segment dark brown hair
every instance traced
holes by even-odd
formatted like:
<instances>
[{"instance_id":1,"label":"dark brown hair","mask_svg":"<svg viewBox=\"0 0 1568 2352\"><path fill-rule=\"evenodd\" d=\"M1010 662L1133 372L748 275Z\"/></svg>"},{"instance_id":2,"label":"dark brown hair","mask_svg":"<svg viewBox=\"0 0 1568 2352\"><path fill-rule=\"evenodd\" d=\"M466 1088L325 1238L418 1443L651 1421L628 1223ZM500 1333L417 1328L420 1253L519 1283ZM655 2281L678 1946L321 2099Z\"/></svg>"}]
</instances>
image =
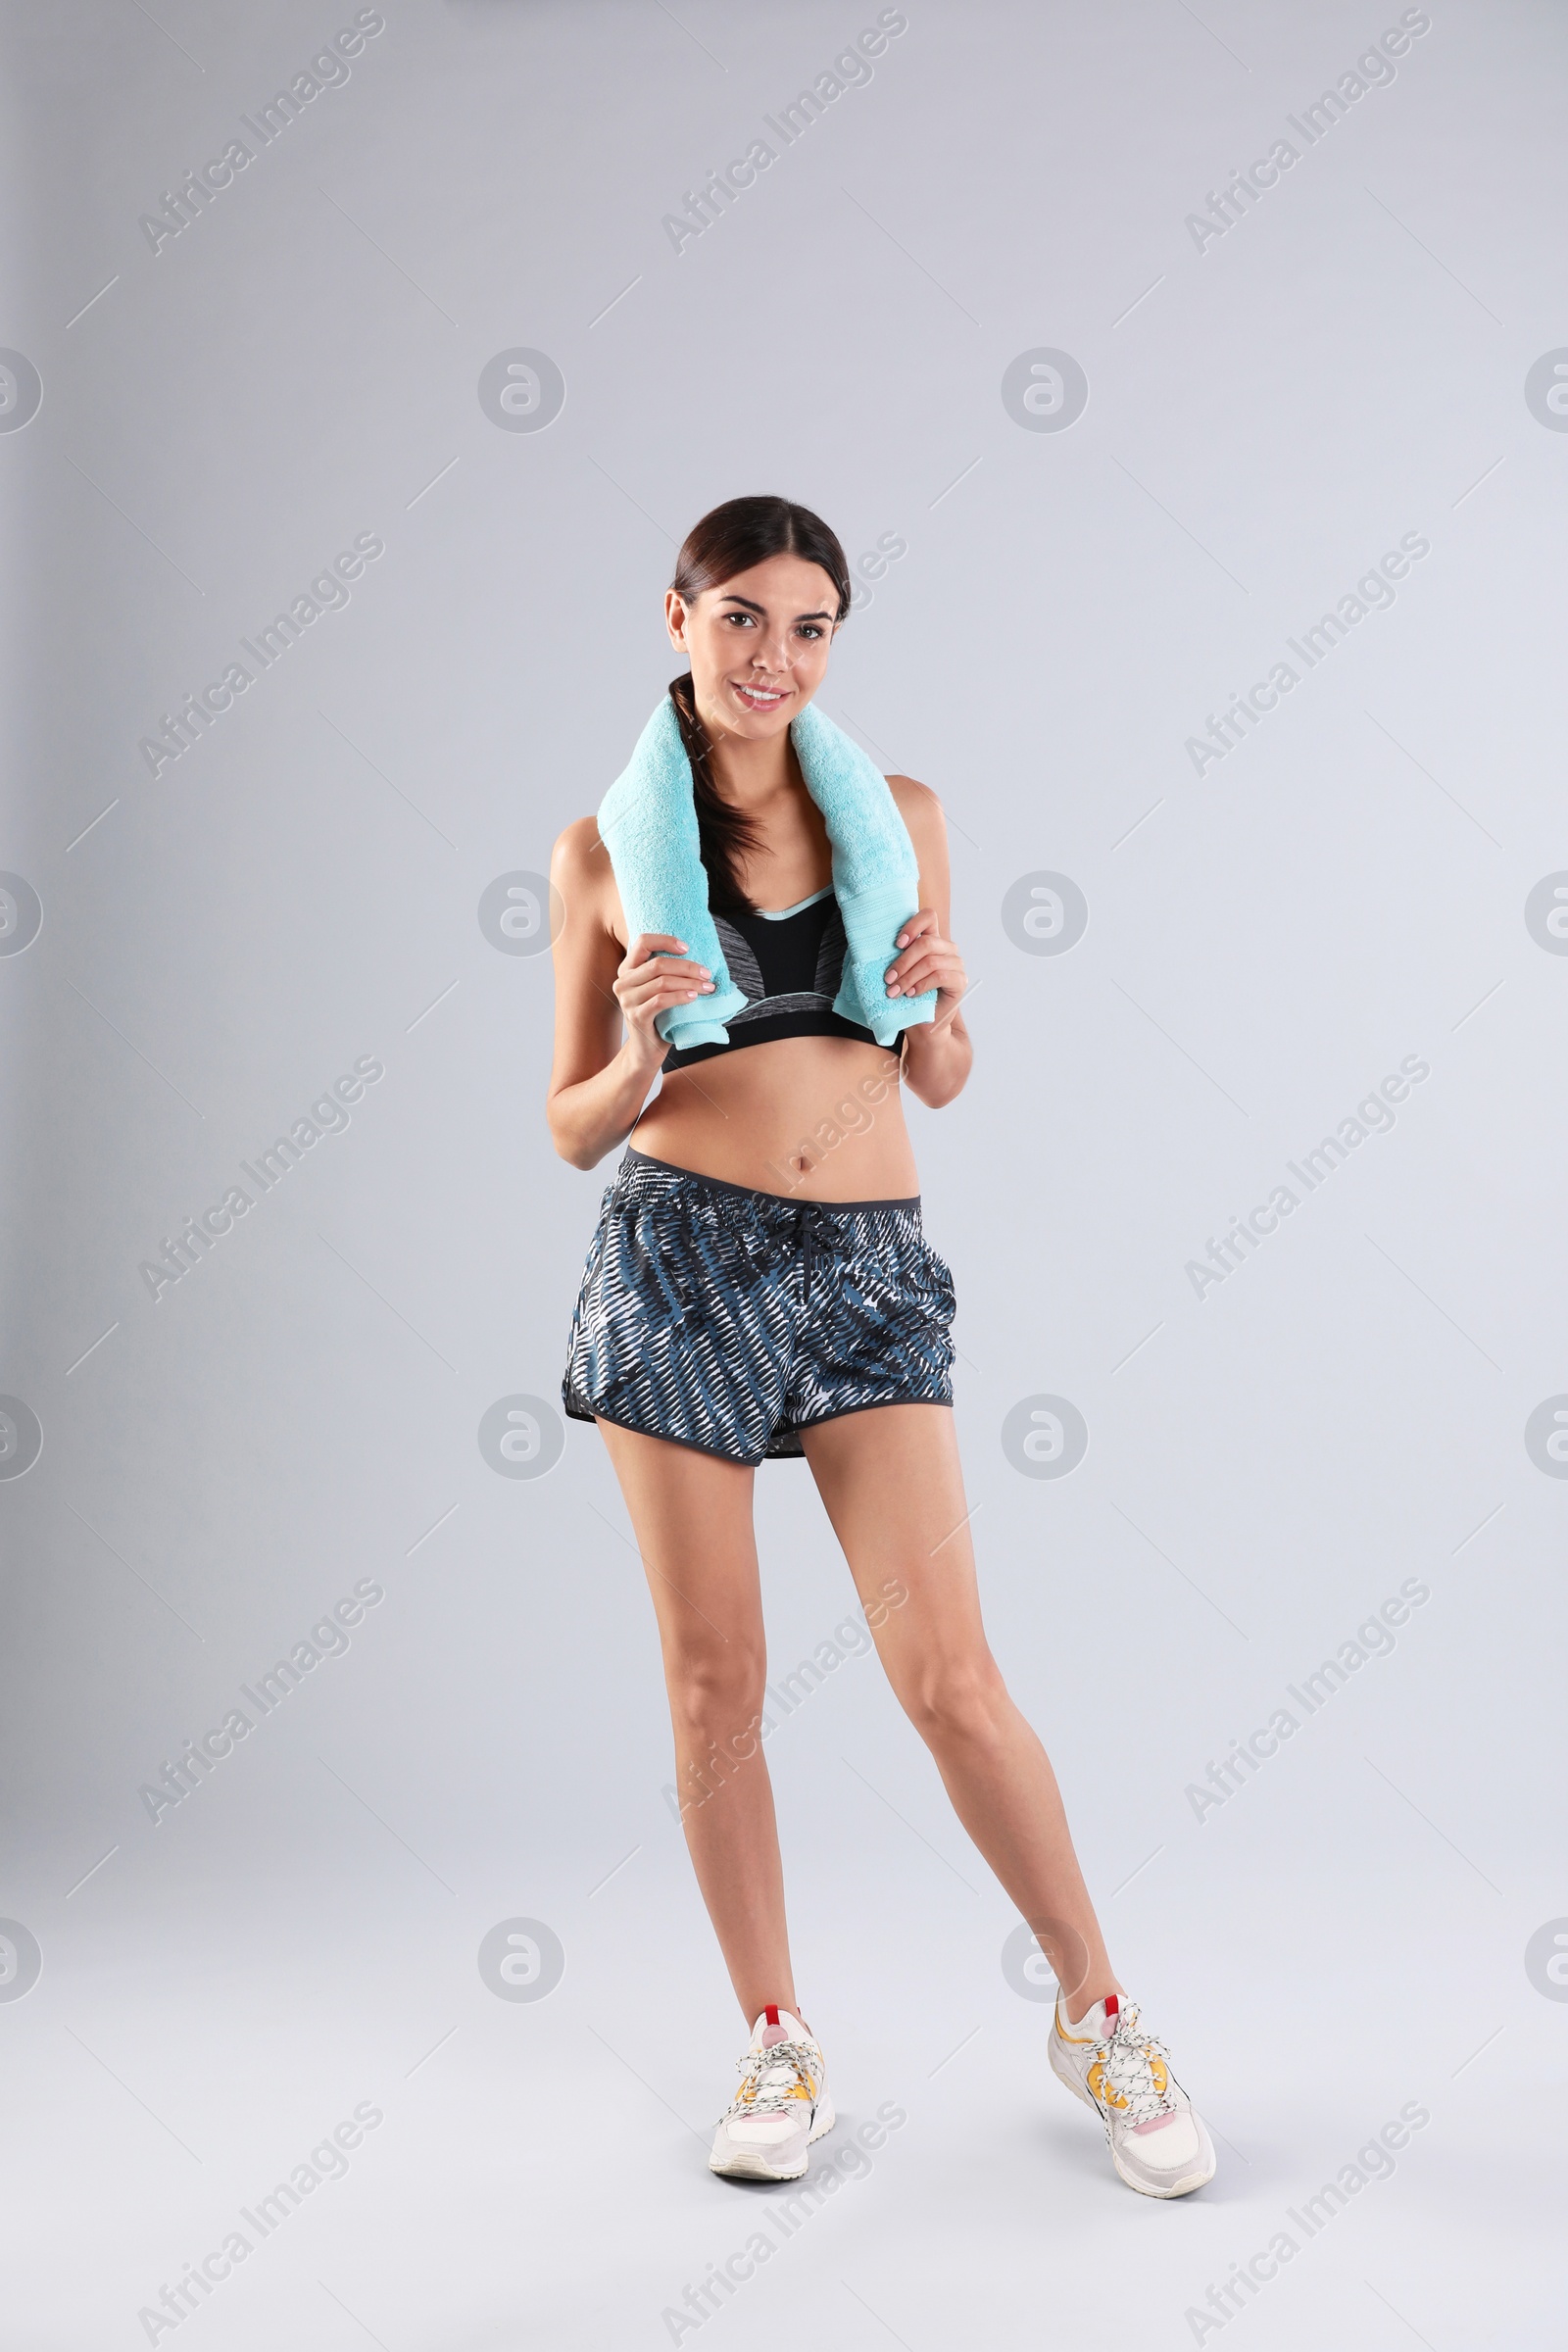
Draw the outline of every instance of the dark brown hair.
<instances>
[{"instance_id":1,"label":"dark brown hair","mask_svg":"<svg viewBox=\"0 0 1568 2352\"><path fill-rule=\"evenodd\" d=\"M702 517L688 534L678 554L670 586L687 601L779 554L796 555L819 566L829 576L838 598L835 619L842 620L849 611L853 589L841 541L812 511L779 496L750 496L726 501ZM742 860L761 847L751 822L720 794L710 769L709 737L696 706L693 681L689 670L670 682L669 691L692 770L702 860L709 876L710 907L724 911L751 911L753 904L739 880Z\"/></svg>"}]
</instances>

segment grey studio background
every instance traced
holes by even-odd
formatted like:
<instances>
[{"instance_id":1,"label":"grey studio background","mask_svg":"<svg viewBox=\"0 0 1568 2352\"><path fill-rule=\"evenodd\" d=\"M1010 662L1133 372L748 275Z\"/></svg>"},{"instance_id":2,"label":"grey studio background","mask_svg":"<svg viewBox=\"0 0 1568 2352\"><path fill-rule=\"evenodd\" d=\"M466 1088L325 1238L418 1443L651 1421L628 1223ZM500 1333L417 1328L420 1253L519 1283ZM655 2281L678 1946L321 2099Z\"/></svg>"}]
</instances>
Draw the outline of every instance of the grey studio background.
<instances>
[{"instance_id":1,"label":"grey studio background","mask_svg":"<svg viewBox=\"0 0 1568 2352\"><path fill-rule=\"evenodd\" d=\"M5 2339L22 2347L430 2348L995 2344L1539 2347L1559 2342L1547 2224L1568 2010L1560 1731L1567 1393L1561 1225L1568 866L1560 727L1568 352L1561 248L1566 26L1547 5L350 5L63 0L10 11L0 432L10 656L1 909L7 1234L0 1355L6 1777L0 2001L10 2268ZM710 504L783 489L831 519L865 584L822 697L843 726L946 798L978 1062L959 1105L911 1113L930 1231L958 1278L961 1434L992 1641L1054 1759L1116 1962L1223 2140L1214 2186L1171 2209L1131 2197L1044 2063L1050 1989L879 1675L806 1468L768 1464L758 1482L797 1978L844 2116L801 2202L712 2183L704 2155L743 2034L667 1800L668 1727L643 1574L596 1434L553 1419L568 1314L603 1185L555 1158L542 1120L552 985L538 880L559 828L597 804L673 668L658 612L675 543Z\"/></svg>"}]
</instances>

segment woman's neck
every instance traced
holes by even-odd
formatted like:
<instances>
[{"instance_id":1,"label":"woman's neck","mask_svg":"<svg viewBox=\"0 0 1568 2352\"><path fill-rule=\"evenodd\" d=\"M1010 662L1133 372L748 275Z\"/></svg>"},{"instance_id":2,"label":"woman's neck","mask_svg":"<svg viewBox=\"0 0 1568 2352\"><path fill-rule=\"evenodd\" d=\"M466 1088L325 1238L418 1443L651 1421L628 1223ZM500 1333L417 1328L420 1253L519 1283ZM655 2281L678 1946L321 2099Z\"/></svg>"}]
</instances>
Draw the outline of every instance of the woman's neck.
<instances>
[{"instance_id":1,"label":"woman's neck","mask_svg":"<svg viewBox=\"0 0 1568 2352\"><path fill-rule=\"evenodd\" d=\"M706 722L710 745L709 765L716 787L731 805L749 813L760 813L771 804L806 791L805 780L787 729L781 736L754 741L722 731L710 721Z\"/></svg>"}]
</instances>

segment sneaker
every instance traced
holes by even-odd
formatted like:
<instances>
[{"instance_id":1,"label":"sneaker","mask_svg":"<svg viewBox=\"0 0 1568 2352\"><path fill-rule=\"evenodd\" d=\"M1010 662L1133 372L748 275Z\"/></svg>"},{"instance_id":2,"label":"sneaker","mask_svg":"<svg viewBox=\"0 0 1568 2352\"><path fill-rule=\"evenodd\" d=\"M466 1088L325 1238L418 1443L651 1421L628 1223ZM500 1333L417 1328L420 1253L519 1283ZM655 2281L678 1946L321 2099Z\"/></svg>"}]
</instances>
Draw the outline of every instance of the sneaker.
<instances>
[{"instance_id":1,"label":"sneaker","mask_svg":"<svg viewBox=\"0 0 1568 2352\"><path fill-rule=\"evenodd\" d=\"M1164 2198L1180 2196L1204 2185L1213 2178L1217 2162L1208 2132L1170 2070L1165 2045L1138 2029L1138 2006L1110 1993L1073 2026L1066 2021L1058 1998L1048 2047L1052 2071L1081 2099L1101 2113L1114 2169L1126 2183L1143 2194Z\"/></svg>"},{"instance_id":2,"label":"sneaker","mask_svg":"<svg viewBox=\"0 0 1568 2352\"><path fill-rule=\"evenodd\" d=\"M801 2179L807 2172L808 2144L830 2131L837 2118L826 2087L823 2052L803 2022L789 2010L770 2005L759 2016L748 2050L736 2062L742 2077L734 2101L717 2126L709 2169L729 2178L780 2180Z\"/></svg>"}]
</instances>

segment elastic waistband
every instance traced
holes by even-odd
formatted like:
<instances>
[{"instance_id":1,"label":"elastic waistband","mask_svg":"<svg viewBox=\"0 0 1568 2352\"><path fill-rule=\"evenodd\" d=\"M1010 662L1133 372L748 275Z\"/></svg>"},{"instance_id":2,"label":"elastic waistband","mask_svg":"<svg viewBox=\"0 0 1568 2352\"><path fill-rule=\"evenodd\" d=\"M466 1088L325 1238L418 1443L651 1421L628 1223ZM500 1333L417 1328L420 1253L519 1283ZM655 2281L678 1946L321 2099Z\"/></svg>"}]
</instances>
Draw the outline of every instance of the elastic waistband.
<instances>
[{"instance_id":1,"label":"elastic waistband","mask_svg":"<svg viewBox=\"0 0 1568 2352\"><path fill-rule=\"evenodd\" d=\"M652 1157L627 1145L619 1173L633 1173L639 1168L652 1169L717 1192L732 1195L753 1202L784 1208L809 1208L830 1214L851 1216L888 1210L919 1212L921 1197L839 1201L805 1200L760 1188L744 1187Z\"/></svg>"}]
</instances>

